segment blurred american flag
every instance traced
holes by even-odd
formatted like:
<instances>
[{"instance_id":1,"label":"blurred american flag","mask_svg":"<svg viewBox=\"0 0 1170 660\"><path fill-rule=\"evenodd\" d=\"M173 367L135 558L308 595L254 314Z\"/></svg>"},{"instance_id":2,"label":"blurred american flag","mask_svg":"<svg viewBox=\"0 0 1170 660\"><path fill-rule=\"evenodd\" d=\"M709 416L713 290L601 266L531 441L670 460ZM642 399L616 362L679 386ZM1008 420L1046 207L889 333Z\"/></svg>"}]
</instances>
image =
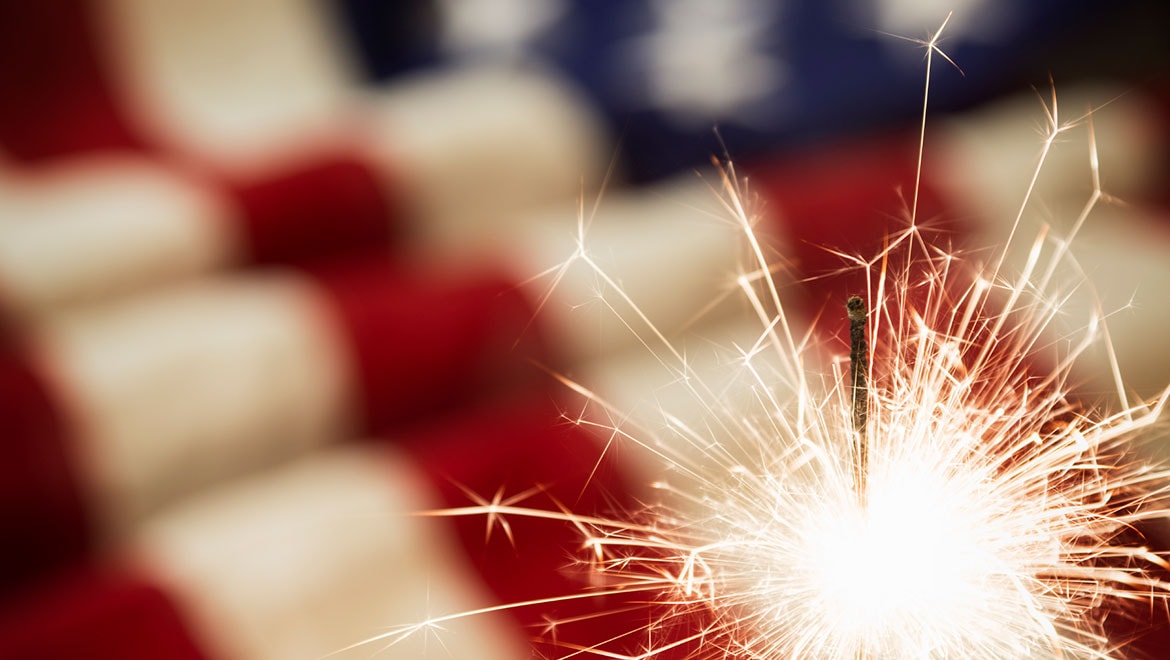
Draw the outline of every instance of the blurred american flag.
<instances>
[{"instance_id":1,"label":"blurred american flag","mask_svg":"<svg viewBox=\"0 0 1170 660\"><path fill-rule=\"evenodd\" d=\"M637 503L639 473L589 434L559 419L567 394L532 363L599 377L638 370L630 339L592 300L595 282L566 280L537 313L543 283L522 284L572 252L578 202L589 206L607 181L589 237L631 294L668 331L686 327L733 270L737 248L709 217L717 202L693 171L726 150L750 178L768 217L764 232L785 263L785 294L811 317L851 285L825 247L861 253L879 245L914 179L923 51L889 34L925 38L954 10L943 48L963 69L937 69L938 130L932 133L920 216L935 219L958 243L987 244L1001 237L1039 144L1027 135L1041 108L1027 88L1055 76L1063 104L1107 105L1096 121L1108 188L1129 204L1109 209L1082 257L1102 296L1123 304L1136 289L1140 316L1116 319L1112 334L1136 388L1149 392L1170 379L1170 352L1157 330L1170 326L1170 311L1155 290L1168 282L1166 10L1153 2L1083 3L967 0L949 8L911 0L790 0L575 2L568 0L253 0L0 0L0 658L315 658L430 614L574 592L586 577L569 569L577 538L558 525L513 520L510 535L478 519L428 520L410 512L530 492L583 513L620 511ZM651 616L646 604L581 600L473 618L381 653L384 658L518 658L547 621L629 606L631 621ZM1089 193L1083 140L1050 163L1043 193L1053 212ZM611 619L581 622L576 639L608 639Z\"/></svg>"}]
</instances>

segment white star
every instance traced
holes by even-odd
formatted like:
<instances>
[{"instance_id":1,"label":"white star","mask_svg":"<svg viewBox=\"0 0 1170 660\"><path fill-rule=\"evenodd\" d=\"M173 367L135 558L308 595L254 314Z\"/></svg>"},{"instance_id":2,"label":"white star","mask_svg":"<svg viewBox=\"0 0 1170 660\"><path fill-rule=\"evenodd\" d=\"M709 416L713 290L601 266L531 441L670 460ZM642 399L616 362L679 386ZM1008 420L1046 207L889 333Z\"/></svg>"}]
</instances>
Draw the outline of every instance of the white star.
<instances>
[{"instance_id":1,"label":"white star","mask_svg":"<svg viewBox=\"0 0 1170 660\"><path fill-rule=\"evenodd\" d=\"M1005 32L1013 31L1017 26L1018 13L1012 11L1012 4L998 0L951 0L947 2L937 2L933 0L854 0L852 5L854 20L868 28L904 37L923 38L934 32L950 14L946 35L949 39L988 42L1002 39ZM912 50L895 41L884 40L895 52L915 56L906 58L908 63L921 61Z\"/></svg>"},{"instance_id":2,"label":"white star","mask_svg":"<svg viewBox=\"0 0 1170 660\"><path fill-rule=\"evenodd\" d=\"M442 48L460 54L485 54L509 56L521 55L532 41L558 22L567 12L569 0L439 0L437 4L440 19Z\"/></svg>"},{"instance_id":3,"label":"white star","mask_svg":"<svg viewBox=\"0 0 1170 660\"><path fill-rule=\"evenodd\" d=\"M669 119L686 127L709 126L716 121L731 121L745 124L766 122L770 117L760 102L775 94L787 77L787 67L766 50L765 39L775 27L773 3L759 0L727 0L723 2L709 2L705 0L652 0L650 6L654 16L655 30L618 45L619 61L636 69L626 74L634 83L630 89L633 102L665 111Z\"/></svg>"}]
</instances>

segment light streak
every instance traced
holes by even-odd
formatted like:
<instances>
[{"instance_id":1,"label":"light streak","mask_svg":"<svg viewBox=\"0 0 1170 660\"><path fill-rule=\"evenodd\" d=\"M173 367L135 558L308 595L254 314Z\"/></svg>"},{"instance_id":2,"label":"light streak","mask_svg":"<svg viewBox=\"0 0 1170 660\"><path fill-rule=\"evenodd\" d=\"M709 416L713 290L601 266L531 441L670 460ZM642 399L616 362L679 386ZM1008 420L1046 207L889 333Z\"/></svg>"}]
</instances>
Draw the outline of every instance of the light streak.
<instances>
[{"instance_id":1,"label":"light streak","mask_svg":"<svg viewBox=\"0 0 1170 660\"><path fill-rule=\"evenodd\" d=\"M483 516L493 525L513 515L550 519L574 526L582 537L581 562L603 579L563 601L636 593L665 605L659 620L629 624L627 651L557 640L563 658L598 657L625 660L677 657L684 647L700 658L1112 658L1126 640L1108 640L1102 623L1130 601L1165 609L1170 587L1160 576L1168 562L1136 541L1133 526L1170 517L1170 471L1133 458L1132 440L1156 424L1169 396L1130 405L1115 365L1120 411L1085 411L1071 398L1069 379L1074 363L1104 334L1102 317L1091 318L1082 337L1060 352L1045 337L1060 312L1060 300L1078 283L1062 284L1056 276L1073 236L1051 242L1044 230L1030 242L1020 240L1020 223L1037 178L1032 178L1004 249L985 267L933 244L914 217L871 259L840 255L867 274L869 364L865 400L855 403L856 382L838 362L823 360L825 346L797 333L784 306L733 167L723 166L720 199L741 230L752 259L736 283L760 327L754 347L741 351L739 380L751 391L745 401L716 390L589 255L583 222L577 250L567 263L582 263L635 312L623 320L647 350L686 387L702 423L690 422L682 410L662 410L663 426L608 425L583 417L577 423L606 427L617 440L648 450L669 468L670 479L656 484L662 502L628 519L611 519L500 502L429 512L433 517ZM549 603L542 599L435 617L366 641L388 643L458 618ZM564 385L616 420L624 412L582 384L557 375ZM1054 97L1037 172L1055 139L1076 122L1061 122ZM1078 229L1103 197L1093 149L1094 191L1074 225ZM1027 257L1010 277L1005 255L1021 248ZM927 48L927 105L930 63L943 28L921 44Z\"/></svg>"}]
</instances>

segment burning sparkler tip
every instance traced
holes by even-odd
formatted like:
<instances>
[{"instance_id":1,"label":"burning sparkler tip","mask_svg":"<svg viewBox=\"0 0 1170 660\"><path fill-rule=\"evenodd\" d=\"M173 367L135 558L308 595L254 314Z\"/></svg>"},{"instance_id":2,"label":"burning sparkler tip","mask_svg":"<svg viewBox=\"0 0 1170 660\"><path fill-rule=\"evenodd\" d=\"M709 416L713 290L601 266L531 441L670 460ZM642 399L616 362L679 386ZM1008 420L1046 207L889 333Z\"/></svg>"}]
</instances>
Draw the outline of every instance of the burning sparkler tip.
<instances>
[{"instance_id":1,"label":"burning sparkler tip","mask_svg":"<svg viewBox=\"0 0 1170 660\"><path fill-rule=\"evenodd\" d=\"M853 323L864 321L867 311L865 301L859 296L854 295L847 300L847 307L849 319Z\"/></svg>"}]
</instances>

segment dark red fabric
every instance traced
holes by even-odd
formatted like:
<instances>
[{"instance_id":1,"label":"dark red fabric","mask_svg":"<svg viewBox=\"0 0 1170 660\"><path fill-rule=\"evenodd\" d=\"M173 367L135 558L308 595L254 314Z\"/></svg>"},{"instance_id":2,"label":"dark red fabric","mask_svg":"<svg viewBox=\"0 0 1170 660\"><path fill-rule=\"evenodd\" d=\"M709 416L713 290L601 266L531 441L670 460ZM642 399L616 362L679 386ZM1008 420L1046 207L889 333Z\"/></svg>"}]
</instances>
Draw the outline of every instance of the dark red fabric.
<instances>
[{"instance_id":1,"label":"dark red fabric","mask_svg":"<svg viewBox=\"0 0 1170 660\"><path fill-rule=\"evenodd\" d=\"M72 570L19 595L20 599L0 607L0 657L9 660L62 660L68 658L96 660L200 660L207 658L185 626L175 606L163 592L140 577L116 568L89 566Z\"/></svg>"},{"instance_id":2,"label":"dark red fabric","mask_svg":"<svg viewBox=\"0 0 1170 660\"><path fill-rule=\"evenodd\" d=\"M480 272L461 279L440 276L408 273L383 260L372 259L364 262L354 261L312 271L330 295L358 373L358 400L364 413L365 429L377 430L402 421L417 419L477 395L489 396L525 385L539 371L530 361L543 355L540 339L532 324L534 309L512 282L491 273Z\"/></svg>"},{"instance_id":3,"label":"dark red fabric","mask_svg":"<svg viewBox=\"0 0 1170 660\"><path fill-rule=\"evenodd\" d=\"M0 352L0 507L0 592L26 581L81 554L87 546L90 532L82 500L67 452L65 422L54 405L45 384L26 360L6 351Z\"/></svg>"},{"instance_id":4,"label":"dark red fabric","mask_svg":"<svg viewBox=\"0 0 1170 660\"><path fill-rule=\"evenodd\" d=\"M261 181L236 186L232 192L240 208L240 229L252 260L258 262L295 262L356 251L386 252L391 243L395 209L386 188L368 165L352 157L342 155L323 158L292 170L276 174Z\"/></svg>"},{"instance_id":5,"label":"dark red fabric","mask_svg":"<svg viewBox=\"0 0 1170 660\"><path fill-rule=\"evenodd\" d=\"M1133 658L1137 660L1162 660L1170 658L1170 602L1143 602L1139 600L1127 601L1115 599L1109 602L1109 609L1105 622L1105 630L1109 640L1123 647L1118 657ZM1136 547L1144 547L1165 557L1170 551L1170 533L1162 520L1154 519L1133 529L1124 530L1115 542ZM1170 583L1170 568L1153 568L1153 576ZM1117 559L1118 568L1124 569L1127 562Z\"/></svg>"},{"instance_id":6,"label":"dark red fabric","mask_svg":"<svg viewBox=\"0 0 1170 660\"><path fill-rule=\"evenodd\" d=\"M87 0L0 0L0 147L14 158L28 162L93 150L140 147L142 142L132 129L114 94L104 60L93 3Z\"/></svg>"},{"instance_id":7,"label":"dark red fabric","mask_svg":"<svg viewBox=\"0 0 1170 660\"><path fill-rule=\"evenodd\" d=\"M781 262L791 265L795 279L805 280L800 290L792 293L805 296L813 311L819 311L829 299L840 299L842 308L848 295L866 292L865 273L830 250L868 258L880 253L887 237L906 227L913 198L917 160L917 137L905 134L848 141L791 154L775 161L751 163L746 168L754 191L761 195L783 225L760 230L766 235L772 231L780 236ZM920 190L917 213L918 223L942 234L956 234L961 227L956 209L949 208L925 175Z\"/></svg>"},{"instance_id":8,"label":"dark red fabric","mask_svg":"<svg viewBox=\"0 0 1170 660\"><path fill-rule=\"evenodd\" d=\"M458 508L474 504L464 489L489 499L501 489L506 498L538 485L544 491L519 505L557 511L559 503L578 514L630 521L639 512L638 499L620 468L627 450L615 446L604 452L602 439L563 419L548 393L525 404L469 416L411 437L405 444L441 491L445 505ZM580 532L569 523L508 516L514 545L498 526L485 542L486 516L449 518L468 557L501 604L540 598L580 594L592 590L590 572L576 561L586 558ZM566 600L558 603L511 610L510 614L528 630L537 649L554 658L568 654L568 647L557 648L557 643L595 645L612 652L634 653L648 638L642 626L664 614L667 608L642 592L596 598ZM696 631L693 620L681 619L674 623L680 630L659 627L654 639L657 646L675 634ZM688 648L657 656L666 659L687 657ZM561 621L553 634L546 626L551 619Z\"/></svg>"}]
</instances>

